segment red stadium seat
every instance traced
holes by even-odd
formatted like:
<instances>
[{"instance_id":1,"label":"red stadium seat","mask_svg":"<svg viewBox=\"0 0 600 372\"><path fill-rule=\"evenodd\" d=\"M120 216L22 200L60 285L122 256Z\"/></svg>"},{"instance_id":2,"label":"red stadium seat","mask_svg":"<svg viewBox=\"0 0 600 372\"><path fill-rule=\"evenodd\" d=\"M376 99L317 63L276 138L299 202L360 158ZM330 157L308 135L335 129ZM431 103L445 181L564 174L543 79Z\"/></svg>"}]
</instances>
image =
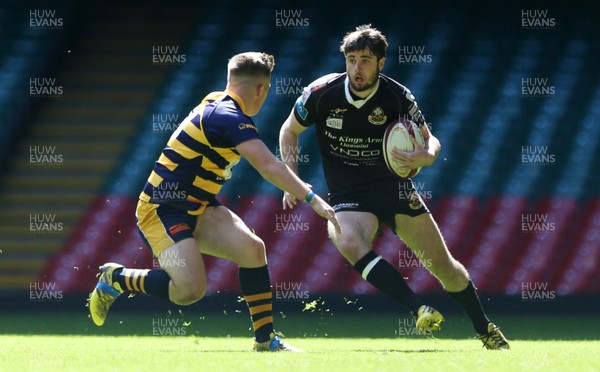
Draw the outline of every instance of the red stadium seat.
<instances>
[{"instance_id":1,"label":"red stadium seat","mask_svg":"<svg viewBox=\"0 0 600 372\"><path fill-rule=\"evenodd\" d=\"M96 281L95 276L98 266L110 258L111 252L115 252L120 241L130 225L135 222L134 211L134 202L125 197L121 196L98 197L92 205L92 210L81 222L76 233L57 257L56 261L47 268L48 276L66 291L89 291Z\"/></svg>"},{"instance_id":2,"label":"red stadium seat","mask_svg":"<svg viewBox=\"0 0 600 372\"><path fill-rule=\"evenodd\" d=\"M516 233L527 234L528 238L520 248L524 253L518 263L513 267L509 278L504 285L504 291L508 294L516 294L521 293L523 284L529 282L544 282L548 283L551 275L549 268L558 263L552 262L555 250L560 249L559 240L567 226L570 218L576 213L577 203L575 199L555 197L541 202L534 214L527 214L521 220L520 228Z\"/></svg>"},{"instance_id":3,"label":"red stadium seat","mask_svg":"<svg viewBox=\"0 0 600 372\"><path fill-rule=\"evenodd\" d=\"M600 200L590 200L581 214L575 199L565 198L549 198L540 201L532 213L528 212L526 199L514 197L500 197L491 199L482 207L477 199L466 197L449 197L440 201L435 216L452 252L469 270L480 291L515 294L521 290L521 283L529 281L549 282L559 293L574 294L600 290L593 280L596 267L600 266ZM323 293L340 292L351 294L377 294L377 290L361 278L339 253L327 237L325 221L314 213L308 206L301 204L291 212L282 210L279 197L262 196L242 199L237 209L240 215L256 232L265 241L273 283L290 282L299 283L313 296ZM81 222L62 252L51 260L46 269L47 280L56 282L65 292L78 291L89 291L94 284L98 265L107 261L119 262L132 267L153 267L152 255L145 246L137 231L134 214L135 202L124 197L103 197L95 200L90 211ZM418 293L432 293L441 291L440 283L423 267L401 267L398 256L407 249L389 229L384 228L384 235L374 240L375 251L384 257L406 277L410 286ZM210 294L225 291L239 292L237 265L226 260L209 257L205 257ZM276 216L294 214L300 217L299 222L308 224L309 231L277 231ZM554 231L526 233L521 226L523 215L546 216L546 229L553 225ZM577 238L568 240L566 235Z\"/></svg>"},{"instance_id":4,"label":"red stadium seat","mask_svg":"<svg viewBox=\"0 0 600 372\"><path fill-rule=\"evenodd\" d=\"M556 284L557 293L566 295L590 292L597 293L600 289L600 282L597 278L598 267L600 267L600 199L597 199L589 201L586 210L577 231L573 236L576 237L567 248L573 253L562 262L563 269Z\"/></svg>"},{"instance_id":5,"label":"red stadium seat","mask_svg":"<svg viewBox=\"0 0 600 372\"><path fill-rule=\"evenodd\" d=\"M463 262L467 268L473 281L481 291L493 291L497 285L495 278L501 277L503 271L507 268L498 264L502 259L503 256L512 255L510 248L513 234L518 227L520 217L525 209L526 201L524 198L506 196L491 200L490 208L487 213L485 219L485 225L483 225L477 240L474 242L475 248L474 253L470 260Z\"/></svg>"}]
</instances>

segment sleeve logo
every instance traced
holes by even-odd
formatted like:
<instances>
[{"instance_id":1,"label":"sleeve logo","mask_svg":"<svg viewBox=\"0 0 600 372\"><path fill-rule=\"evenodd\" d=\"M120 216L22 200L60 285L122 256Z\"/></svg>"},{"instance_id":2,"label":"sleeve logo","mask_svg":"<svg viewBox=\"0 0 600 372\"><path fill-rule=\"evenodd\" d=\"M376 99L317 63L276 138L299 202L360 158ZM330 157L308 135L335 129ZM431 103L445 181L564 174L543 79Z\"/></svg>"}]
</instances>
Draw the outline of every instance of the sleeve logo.
<instances>
[{"instance_id":1,"label":"sleeve logo","mask_svg":"<svg viewBox=\"0 0 600 372\"><path fill-rule=\"evenodd\" d=\"M258 130L256 126L252 124L246 123L242 123L238 125L239 130L252 129L258 132Z\"/></svg>"},{"instance_id":2,"label":"sleeve logo","mask_svg":"<svg viewBox=\"0 0 600 372\"><path fill-rule=\"evenodd\" d=\"M305 107L303 101L302 103L302 98L300 98L296 101L295 106L295 108L298 114L302 120L306 120L307 117L309 112L308 111Z\"/></svg>"}]
</instances>

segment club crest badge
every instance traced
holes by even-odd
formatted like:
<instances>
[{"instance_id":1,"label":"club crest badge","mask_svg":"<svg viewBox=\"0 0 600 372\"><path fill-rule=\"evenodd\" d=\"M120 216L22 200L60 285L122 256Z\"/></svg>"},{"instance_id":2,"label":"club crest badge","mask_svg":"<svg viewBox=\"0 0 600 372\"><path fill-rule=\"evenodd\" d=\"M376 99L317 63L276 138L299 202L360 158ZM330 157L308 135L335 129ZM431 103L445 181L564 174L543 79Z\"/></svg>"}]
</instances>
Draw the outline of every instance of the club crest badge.
<instances>
[{"instance_id":1,"label":"club crest badge","mask_svg":"<svg viewBox=\"0 0 600 372\"><path fill-rule=\"evenodd\" d=\"M384 124L387 120L387 117L381 107L378 106L373 109L371 113L368 117L368 121L372 124L376 125L380 125Z\"/></svg>"},{"instance_id":2,"label":"club crest badge","mask_svg":"<svg viewBox=\"0 0 600 372\"><path fill-rule=\"evenodd\" d=\"M423 206L423 204L420 196L416 191L412 190L409 196L409 207L414 210L417 210Z\"/></svg>"}]
</instances>

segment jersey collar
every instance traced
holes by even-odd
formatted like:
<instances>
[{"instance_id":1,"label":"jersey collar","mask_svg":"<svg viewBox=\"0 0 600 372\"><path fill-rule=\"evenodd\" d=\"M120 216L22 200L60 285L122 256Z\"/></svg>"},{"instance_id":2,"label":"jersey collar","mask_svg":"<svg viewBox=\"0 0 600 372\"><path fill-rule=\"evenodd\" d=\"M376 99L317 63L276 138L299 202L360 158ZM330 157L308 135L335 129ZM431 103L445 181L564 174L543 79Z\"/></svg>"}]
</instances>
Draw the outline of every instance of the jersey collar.
<instances>
[{"instance_id":1,"label":"jersey collar","mask_svg":"<svg viewBox=\"0 0 600 372\"><path fill-rule=\"evenodd\" d=\"M358 109L359 109L377 92L379 85L379 77L377 80L375 89L374 89L370 95L363 99L359 100L354 100L351 94L350 95L349 84L349 79L347 75L344 82L345 91L345 95L348 102L352 105Z\"/></svg>"},{"instance_id":2,"label":"jersey collar","mask_svg":"<svg viewBox=\"0 0 600 372\"><path fill-rule=\"evenodd\" d=\"M231 97L238 105L244 114L248 116L246 112L246 109L244 101L235 93L230 90L226 89L225 89L224 93Z\"/></svg>"}]
</instances>

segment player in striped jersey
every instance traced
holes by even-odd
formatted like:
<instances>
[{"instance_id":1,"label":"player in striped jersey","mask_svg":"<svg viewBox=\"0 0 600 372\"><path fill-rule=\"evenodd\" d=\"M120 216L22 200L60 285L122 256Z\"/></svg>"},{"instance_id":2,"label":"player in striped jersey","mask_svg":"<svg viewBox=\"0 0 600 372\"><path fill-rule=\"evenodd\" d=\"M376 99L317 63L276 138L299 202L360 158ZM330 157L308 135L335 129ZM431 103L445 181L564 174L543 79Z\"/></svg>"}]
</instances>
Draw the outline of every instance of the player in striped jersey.
<instances>
[{"instance_id":1,"label":"player in striped jersey","mask_svg":"<svg viewBox=\"0 0 600 372\"><path fill-rule=\"evenodd\" d=\"M299 351L284 343L275 334L273 326L271 286L263 241L250 230L238 216L217 201L216 197L222 186L232 176L232 168L244 157L266 179L276 186L309 203L317 213L339 228L339 224L334 210L271 153L261 139L251 117L258 113L268 94L274 58L266 53L249 52L236 55L229 60L226 91L210 93L183 121L171 137L159 157L140 196L136 211L137 225L144 240L158 259L161 269L131 269L115 263L107 263L100 267L99 282L90 297L90 309L92 320L99 326L104 323L109 307L124 291L144 293L169 300L176 304L185 305L194 303L204 296L207 285L202 253L225 258L238 264L241 289L250 311L255 337L254 349L258 351Z\"/></svg>"}]
</instances>

